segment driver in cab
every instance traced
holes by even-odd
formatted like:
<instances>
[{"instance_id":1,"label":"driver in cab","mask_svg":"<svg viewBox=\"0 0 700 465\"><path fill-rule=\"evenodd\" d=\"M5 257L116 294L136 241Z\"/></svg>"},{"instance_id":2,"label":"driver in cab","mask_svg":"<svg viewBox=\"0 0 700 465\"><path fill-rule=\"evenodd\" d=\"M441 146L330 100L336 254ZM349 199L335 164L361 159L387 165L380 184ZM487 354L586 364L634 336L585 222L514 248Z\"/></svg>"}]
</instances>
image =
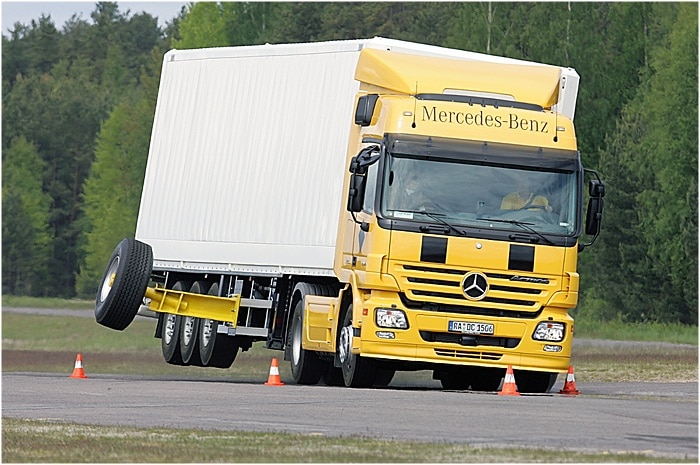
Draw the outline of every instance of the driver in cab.
<instances>
[{"instance_id":1,"label":"driver in cab","mask_svg":"<svg viewBox=\"0 0 700 465\"><path fill-rule=\"evenodd\" d=\"M422 185L417 174L411 173L403 181L398 190L394 191L395 195L393 204L393 208L397 210L408 211L418 211L435 210L435 205L428 196L425 191L425 186Z\"/></svg>"},{"instance_id":2,"label":"driver in cab","mask_svg":"<svg viewBox=\"0 0 700 465\"><path fill-rule=\"evenodd\" d=\"M532 191L529 179L524 176L517 178L517 190L506 195L501 202L500 210L542 210L548 212L552 212L552 207L550 206L547 198L541 195L535 195Z\"/></svg>"}]
</instances>

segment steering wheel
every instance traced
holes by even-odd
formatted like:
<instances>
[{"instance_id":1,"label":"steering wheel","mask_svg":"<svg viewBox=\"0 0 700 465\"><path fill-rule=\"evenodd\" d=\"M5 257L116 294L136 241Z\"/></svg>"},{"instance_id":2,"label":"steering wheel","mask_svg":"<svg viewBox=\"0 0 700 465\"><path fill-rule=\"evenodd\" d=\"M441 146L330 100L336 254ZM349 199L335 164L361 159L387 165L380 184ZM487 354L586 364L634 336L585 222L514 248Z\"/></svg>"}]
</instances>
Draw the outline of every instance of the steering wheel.
<instances>
[{"instance_id":1,"label":"steering wheel","mask_svg":"<svg viewBox=\"0 0 700 465\"><path fill-rule=\"evenodd\" d=\"M529 210L533 210L537 209L542 211L544 212L548 211L545 209L549 206L547 205L542 205L536 204L538 205L531 205L522 207L515 210L518 211Z\"/></svg>"}]
</instances>

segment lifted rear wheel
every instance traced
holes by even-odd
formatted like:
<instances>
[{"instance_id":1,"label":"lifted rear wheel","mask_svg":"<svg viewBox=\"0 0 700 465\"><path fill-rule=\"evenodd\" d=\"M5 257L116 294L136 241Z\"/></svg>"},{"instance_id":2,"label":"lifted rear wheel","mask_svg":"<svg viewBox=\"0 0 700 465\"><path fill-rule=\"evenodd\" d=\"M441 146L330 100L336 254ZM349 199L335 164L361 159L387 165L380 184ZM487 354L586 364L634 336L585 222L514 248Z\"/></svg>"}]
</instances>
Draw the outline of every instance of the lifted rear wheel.
<instances>
[{"instance_id":1,"label":"lifted rear wheel","mask_svg":"<svg viewBox=\"0 0 700 465\"><path fill-rule=\"evenodd\" d=\"M133 321L142 303L152 269L153 254L150 246L131 238L125 238L117 246L111 256L96 296L95 316L97 323L115 330L123 330Z\"/></svg>"}]
</instances>

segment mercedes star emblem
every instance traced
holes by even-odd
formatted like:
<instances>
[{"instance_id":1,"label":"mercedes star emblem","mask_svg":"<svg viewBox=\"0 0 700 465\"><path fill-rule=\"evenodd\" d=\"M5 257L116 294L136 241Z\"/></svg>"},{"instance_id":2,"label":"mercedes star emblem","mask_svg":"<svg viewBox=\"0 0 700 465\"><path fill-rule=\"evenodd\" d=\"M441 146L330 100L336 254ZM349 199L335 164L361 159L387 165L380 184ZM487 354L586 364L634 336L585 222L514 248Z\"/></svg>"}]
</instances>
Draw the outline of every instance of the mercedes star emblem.
<instances>
[{"instance_id":1,"label":"mercedes star emblem","mask_svg":"<svg viewBox=\"0 0 700 465\"><path fill-rule=\"evenodd\" d=\"M470 300L480 300L484 298L489 288L487 279L484 274L477 272L471 272L466 275L462 281L462 290L466 298Z\"/></svg>"}]
</instances>

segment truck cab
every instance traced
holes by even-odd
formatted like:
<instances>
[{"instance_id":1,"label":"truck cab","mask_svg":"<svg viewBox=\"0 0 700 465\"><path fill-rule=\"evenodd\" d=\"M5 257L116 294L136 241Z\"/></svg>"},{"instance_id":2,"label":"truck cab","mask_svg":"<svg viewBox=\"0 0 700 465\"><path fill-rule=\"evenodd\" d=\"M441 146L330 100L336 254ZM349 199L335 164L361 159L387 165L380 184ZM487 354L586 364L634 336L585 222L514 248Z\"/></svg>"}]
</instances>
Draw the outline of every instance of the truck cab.
<instances>
[{"instance_id":1,"label":"truck cab","mask_svg":"<svg viewBox=\"0 0 700 465\"><path fill-rule=\"evenodd\" d=\"M402 362L394 365L421 367L436 365L435 375L448 387L496 389L508 364L520 371L522 389L544 392L569 365L574 325L567 311L577 304L579 276L576 270L580 236L583 232L584 175L572 120L551 109L557 103L561 76L559 68L525 67L518 65L455 62L445 66L445 61L366 49L360 56L356 76L362 83L355 117L357 146L349 152L348 200L338 243L343 245L336 258L336 274L358 289L353 304L353 337L345 339L347 352L364 357ZM391 73L376 72L380 60Z\"/></svg>"}]
</instances>

